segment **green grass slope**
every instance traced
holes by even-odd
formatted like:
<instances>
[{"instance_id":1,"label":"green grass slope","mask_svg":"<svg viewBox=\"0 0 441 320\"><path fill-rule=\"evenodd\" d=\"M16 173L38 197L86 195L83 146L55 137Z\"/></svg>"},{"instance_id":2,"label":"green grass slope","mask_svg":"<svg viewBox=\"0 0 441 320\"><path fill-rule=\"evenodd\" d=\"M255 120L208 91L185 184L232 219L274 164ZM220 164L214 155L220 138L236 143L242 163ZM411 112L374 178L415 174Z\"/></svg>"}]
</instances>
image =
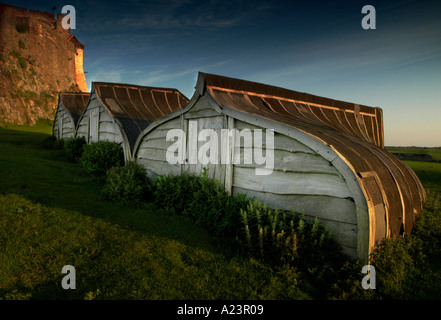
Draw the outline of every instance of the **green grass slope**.
<instances>
[{"instance_id":1,"label":"green grass slope","mask_svg":"<svg viewBox=\"0 0 441 320\"><path fill-rule=\"evenodd\" d=\"M30 128L12 127L0 129L0 298L5 299L287 299L308 299L308 295L301 290L295 271L278 272L253 259L232 256L214 245L209 234L183 217L170 216L151 206L140 209L123 208L99 198L103 181L83 173L79 165L67 162L60 151L42 149L41 142L50 133L50 126L44 126ZM63 290L60 284L64 276L61 272L63 265L73 265L76 269L76 290Z\"/></svg>"}]
</instances>

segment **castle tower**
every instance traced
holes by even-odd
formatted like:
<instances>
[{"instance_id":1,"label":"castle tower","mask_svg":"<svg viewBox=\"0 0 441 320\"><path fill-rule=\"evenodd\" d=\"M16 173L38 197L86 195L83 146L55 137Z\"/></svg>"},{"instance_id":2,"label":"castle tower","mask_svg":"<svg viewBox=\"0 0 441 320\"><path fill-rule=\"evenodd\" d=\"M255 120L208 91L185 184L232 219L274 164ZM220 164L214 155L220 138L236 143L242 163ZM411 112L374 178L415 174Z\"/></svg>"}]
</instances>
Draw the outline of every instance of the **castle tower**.
<instances>
[{"instance_id":1,"label":"castle tower","mask_svg":"<svg viewBox=\"0 0 441 320\"><path fill-rule=\"evenodd\" d=\"M56 16L52 13L18 7L5 4L0 2L0 120L20 124L35 124L38 119L53 119L57 104L57 97L60 92L88 91L83 66L83 54L84 46L72 35L69 28L64 29L62 22L66 15L60 13Z\"/></svg>"},{"instance_id":2,"label":"castle tower","mask_svg":"<svg viewBox=\"0 0 441 320\"><path fill-rule=\"evenodd\" d=\"M75 68L76 82L80 91L84 92L88 92L87 83L86 84L85 74L83 68L83 55L84 45L79 42L77 38L73 35L72 35L67 39L74 44L75 48Z\"/></svg>"}]
</instances>

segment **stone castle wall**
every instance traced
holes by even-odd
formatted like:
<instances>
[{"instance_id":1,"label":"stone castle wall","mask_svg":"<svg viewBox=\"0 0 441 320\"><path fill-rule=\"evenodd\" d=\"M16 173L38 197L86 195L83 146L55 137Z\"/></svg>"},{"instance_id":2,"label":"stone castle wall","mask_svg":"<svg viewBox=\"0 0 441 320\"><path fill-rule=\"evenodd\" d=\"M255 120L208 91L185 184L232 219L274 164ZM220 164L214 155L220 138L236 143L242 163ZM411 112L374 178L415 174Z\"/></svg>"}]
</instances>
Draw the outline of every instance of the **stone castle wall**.
<instances>
[{"instance_id":1,"label":"stone castle wall","mask_svg":"<svg viewBox=\"0 0 441 320\"><path fill-rule=\"evenodd\" d=\"M36 10L29 10L0 3L0 120L20 124L34 124L39 119L52 119L57 106L57 96L60 91L88 91L82 64L83 48L69 40L71 30L62 28L61 21L65 15L59 13L56 18L53 14Z\"/></svg>"}]
</instances>

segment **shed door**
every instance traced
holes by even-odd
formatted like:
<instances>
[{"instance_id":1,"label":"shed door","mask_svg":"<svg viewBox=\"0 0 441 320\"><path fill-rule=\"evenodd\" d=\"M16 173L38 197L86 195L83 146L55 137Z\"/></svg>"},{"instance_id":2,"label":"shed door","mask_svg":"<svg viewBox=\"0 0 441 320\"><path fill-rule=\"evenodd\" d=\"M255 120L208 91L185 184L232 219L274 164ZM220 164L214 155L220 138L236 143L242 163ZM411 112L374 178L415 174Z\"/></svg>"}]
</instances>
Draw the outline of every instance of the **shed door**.
<instances>
[{"instance_id":1,"label":"shed door","mask_svg":"<svg viewBox=\"0 0 441 320\"><path fill-rule=\"evenodd\" d=\"M182 165L184 166L183 171L192 174L201 175L206 168L207 178L219 180L223 185L225 178L225 164L221 163L222 142L221 141L221 131L224 127L224 116L215 116L213 117L208 117L184 120L187 121L185 125L187 138L186 141L186 164Z\"/></svg>"},{"instance_id":2,"label":"shed door","mask_svg":"<svg viewBox=\"0 0 441 320\"><path fill-rule=\"evenodd\" d=\"M99 110L98 108L94 108L89 111L89 142L97 142L99 137L98 133L99 123Z\"/></svg>"},{"instance_id":3,"label":"shed door","mask_svg":"<svg viewBox=\"0 0 441 320\"><path fill-rule=\"evenodd\" d=\"M63 126L64 128L63 120L64 116L63 118L64 113L60 113L62 112L58 113L58 138L61 139L63 138Z\"/></svg>"}]
</instances>

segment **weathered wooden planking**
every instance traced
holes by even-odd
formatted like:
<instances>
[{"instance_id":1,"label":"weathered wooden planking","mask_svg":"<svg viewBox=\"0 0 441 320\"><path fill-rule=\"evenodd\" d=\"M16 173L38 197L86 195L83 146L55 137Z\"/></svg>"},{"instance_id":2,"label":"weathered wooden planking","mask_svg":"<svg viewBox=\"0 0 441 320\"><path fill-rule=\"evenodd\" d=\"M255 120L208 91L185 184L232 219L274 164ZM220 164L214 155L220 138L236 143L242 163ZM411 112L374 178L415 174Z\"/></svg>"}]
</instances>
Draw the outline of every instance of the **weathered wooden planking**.
<instances>
[{"instance_id":1,"label":"weathered wooden planking","mask_svg":"<svg viewBox=\"0 0 441 320\"><path fill-rule=\"evenodd\" d=\"M264 192L269 192L277 194L297 194L322 195L333 196L343 198L350 198L352 195L343 179L335 175L328 174L300 173L274 171L269 175L255 175L255 168L247 168L234 166L233 181L233 186L253 190Z\"/></svg>"},{"instance_id":2,"label":"weathered wooden planking","mask_svg":"<svg viewBox=\"0 0 441 320\"><path fill-rule=\"evenodd\" d=\"M62 138L63 122L63 115L65 112L63 107L60 103L59 105L55 119L54 124L54 134L57 139L61 139Z\"/></svg>"},{"instance_id":3,"label":"weathered wooden planking","mask_svg":"<svg viewBox=\"0 0 441 320\"><path fill-rule=\"evenodd\" d=\"M59 139L68 139L73 137L74 136L74 132L73 121L71 115L67 112L66 111L64 107L60 104L58 108L57 114L55 120L54 128L54 132L55 136Z\"/></svg>"},{"instance_id":4,"label":"weathered wooden planking","mask_svg":"<svg viewBox=\"0 0 441 320\"><path fill-rule=\"evenodd\" d=\"M209 117L215 117L220 115L220 114L211 108L207 109L202 109L195 111L193 109L190 111L184 114L184 119L193 119Z\"/></svg>"},{"instance_id":5,"label":"weathered wooden planking","mask_svg":"<svg viewBox=\"0 0 441 320\"><path fill-rule=\"evenodd\" d=\"M71 119L71 117L69 113L65 112L64 112L60 114L62 116L63 120L63 121L67 121Z\"/></svg>"},{"instance_id":6,"label":"weathered wooden planking","mask_svg":"<svg viewBox=\"0 0 441 320\"><path fill-rule=\"evenodd\" d=\"M137 156L140 158L152 160L167 162L166 155L166 150L160 150L149 148L148 148L139 149Z\"/></svg>"},{"instance_id":7,"label":"weathered wooden planking","mask_svg":"<svg viewBox=\"0 0 441 320\"><path fill-rule=\"evenodd\" d=\"M275 132L274 137L274 149L278 149L287 151L292 152L302 152L312 154L317 154L312 149L300 142L283 134ZM265 132L266 129L241 121L235 119L234 124L235 128L239 130L248 129L254 130L259 129ZM266 144L266 140L264 138L262 146L265 148L269 148Z\"/></svg>"},{"instance_id":8,"label":"weathered wooden planking","mask_svg":"<svg viewBox=\"0 0 441 320\"><path fill-rule=\"evenodd\" d=\"M343 247L344 251L349 251L353 252L352 256L356 257L357 245L357 226L353 224L348 224L335 221L327 220L321 220L323 225L328 227L331 231L334 239L338 243Z\"/></svg>"},{"instance_id":9,"label":"weathered wooden planking","mask_svg":"<svg viewBox=\"0 0 441 320\"><path fill-rule=\"evenodd\" d=\"M102 108L100 110L100 121L103 122L111 122L115 121L113 119L107 111L106 109Z\"/></svg>"},{"instance_id":10,"label":"weathered wooden planking","mask_svg":"<svg viewBox=\"0 0 441 320\"><path fill-rule=\"evenodd\" d=\"M120 131L116 124L113 122L103 121L102 122L100 118L99 130L100 134L102 132L114 133L112 134L120 135Z\"/></svg>"},{"instance_id":11,"label":"weathered wooden planking","mask_svg":"<svg viewBox=\"0 0 441 320\"><path fill-rule=\"evenodd\" d=\"M163 151L163 159L155 159L166 162L165 151L175 141L166 141L166 136L168 131L174 129L181 129L181 118L177 118L166 122L160 125L151 132L148 133L142 140L136 152L135 158L142 158L145 154L147 158L149 154L159 151Z\"/></svg>"},{"instance_id":12,"label":"weathered wooden planking","mask_svg":"<svg viewBox=\"0 0 441 320\"><path fill-rule=\"evenodd\" d=\"M176 138L174 141L168 141L167 142L165 138L159 138L155 139L151 139L145 140L143 142L138 149L138 153L139 152L143 149L147 148L157 150L166 150L170 147L169 146L176 142Z\"/></svg>"},{"instance_id":13,"label":"weathered wooden planking","mask_svg":"<svg viewBox=\"0 0 441 320\"><path fill-rule=\"evenodd\" d=\"M68 123L66 124L63 123L62 139L69 139L73 137L74 135L74 130L72 124L72 120L70 120L70 126Z\"/></svg>"},{"instance_id":14,"label":"weathered wooden planking","mask_svg":"<svg viewBox=\"0 0 441 320\"><path fill-rule=\"evenodd\" d=\"M190 112L195 114L200 111L209 110L213 110L218 116L221 115L220 113L216 111L216 110L207 98L206 96L201 96L193 106L185 112L185 114L189 114Z\"/></svg>"},{"instance_id":15,"label":"weathered wooden planking","mask_svg":"<svg viewBox=\"0 0 441 320\"><path fill-rule=\"evenodd\" d=\"M246 194L250 198L255 198L262 202L265 202L271 208L291 211L292 210L310 216L316 216L322 219L337 221L356 225L357 221L355 204L351 199L347 199L318 195L293 195L277 194L265 192L260 192L243 188L235 187L233 189L233 194L241 193Z\"/></svg>"},{"instance_id":16,"label":"weathered wooden planking","mask_svg":"<svg viewBox=\"0 0 441 320\"><path fill-rule=\"evenodd\" d=\"M53 131L53 135L57 138L59 137L58 124L58 123L57 119L54 120Z\"/></svg>"},{"instance_id":17,"label":"weathered wooden planking","mask_svg":"<svg viewBox=\"0 0 441 320\"><path fill-rule=\"evenodd\" d=\"M162 139L166 140L167 132L168 132L173 129L181 129L181 121L179 117L166 122L160 125L152 131L148 133L147 134L143 139L143 141L141 145L146 141L153 139Z\"/></svg>"},{"instance_id":18,"label":"weathered wooden planking","mask_svg":"<svg viewBox=\"0 0 441 320\"><path fill-rule=\"evenodd\" d=\"M221 114L215 110L211 104L207 99L205 96L201 96L191 109L184 113L184 119L195 119L199 118L212 117L221 116Z\"/></svg>"},{"instance_id":19,"label":"weathered wooden planking","mask_svg":"<svg viewBox=\"0 0 441 320\"><path fill-rule=\"evenodd\" d=\"M95 142L99 141L99 108L94 107L94 108L89 109L89 119L90 117L89 124L89 142Z\"/></svg>"},{"instance_id":20,"label":"weathered wooden planking","mask_svg":"<svg viewBox=\"0 0 441 320\"><path fill-rule=\"evenodd\" d=\"M85 109L77 125L77 129L76 136L80 137L82 136L86 137L86 141L90 142L90 118L91 110L98 108L98 111L92 111L97 113L99 115L96 117L100 118L108 111L104 112L104 108L101 107L101 106L96 96L95 92L91 92L91 96Z\"/></svg>"},{"instance_id":21,"label":"weathered wooden planking","mask_svg":"<svg viewBox=\"0 0 441 320\"><path fill-rule=\"evenodd\" d=\"M63 133L62 137L63 139L70 138L72 136L73 132L72 128L68 128L64 127L63 129Z\"/></svg>"},{"instance_id":22,"label":"weathered wooden planking","mask_svg":"<svg viewBox=\"0 0 441 320\"><path fill-rule=\"evenodd\" d=\"M123 139L121 135L119 134L112 133L106 132L100 132L99 135L99 141L104 141L115 142L119 143L123 142Z\"/></svg>"},{"instance_id":23,"label":"weathered wooden planking","mask_svg":"<svg viewBox=\"0 0 441 320\"><path fill-rule=\"evenodd\" d=\"M169 162L158 161L141 158L137 158L137 163L138 163L145 167L146 169L151 171L158 175L166 175L171 174L176 175L180 175L181 170L179 165L174 165L167 163Z\"/></svg>"},{"instance_id":24,"label":"weathered wooden planking","mask_svg":"<svg viewBox=\"0 0 441 320\"><path fill-rule=\"evenodd\" d=\"M154 129L164 129L168 130L173 129L180 129L181 127L181 121L179 117L172 119L161 124L156 128Z\"/></svg>"},{"instance_id":25,"label":"weathered wooden planking","mask_svg":"<svg viewBox=\"0 0 441 320\"><path fill-rule=\"evenodd\" d=\"M225 124L225 120L224 116L216 116L218 117L199 118L192 120L184 120L188 121L187 144L186 152L188 164L183 165L183 170L191 174L201 175L205 167L207 173L207 177L218 180L224 185L225 175L225 165L221 163L221 155L222 151L221 138L221 130ZM212 138L208 138L204 141L198 141L202 130L210 128L214 132L218 139L217 140L218 148L213 151L211 147L209 152L205 152L204 149L208 142ZM206 155L210 157L210 163L201 163L199 155ZM216 152L212 156L212 151Z\"/></svg>"},{"instance_id":26,"label":"weathered wooden planking","mask_svg":"<svg viewBox=\"0 0 441 320\"><path fill-rule=\"evenodd\" d=\"M82 137L81 136L87 137L88 135L88 118L83 118L83 119L82 123L78 126L76 133L76 136Z\"/></svg>"},{"instance_id":27,"label":"weathered wooden planking","mask_svg":"<svg viewBox=\"0 0 441 320\"><path fill-rule=\"evenodd\" d=\"M228 149L231 151L222 157L228 162L225 165L225 181L224 185L226 190L229 194L232 194L233 176L233 165L235 145L235 131L232 129L235 129L235 120L231 117L227 117L227 127L230 131L232 133L228 135L226 143ZM221 150L224 152L227 150Z\"/></svg>"},{"instance_id":28,"label":"weathered wooden planking","mask_svg":"<svg viewBox=\"0 0 441 320\"><path fill-rule=\"evenodd\" d=\"M322 173L332 174L340 176L338 172L330 162L322 157L316 154L301 153L284 151L285 150L267 150L254 147L252 148L240 148L236 147L234 150L235 157L234 158L234 164L240 167L250 167L254 166L261 167L265 165L256 165L254 157L254 152L257 152L266 157L266 152L273 153L274 157L274 170L283 171L301 172ZM247 157L252 159L252 164L246 163L244 155L246 151Z\"/></svg>"}]
</instances>

